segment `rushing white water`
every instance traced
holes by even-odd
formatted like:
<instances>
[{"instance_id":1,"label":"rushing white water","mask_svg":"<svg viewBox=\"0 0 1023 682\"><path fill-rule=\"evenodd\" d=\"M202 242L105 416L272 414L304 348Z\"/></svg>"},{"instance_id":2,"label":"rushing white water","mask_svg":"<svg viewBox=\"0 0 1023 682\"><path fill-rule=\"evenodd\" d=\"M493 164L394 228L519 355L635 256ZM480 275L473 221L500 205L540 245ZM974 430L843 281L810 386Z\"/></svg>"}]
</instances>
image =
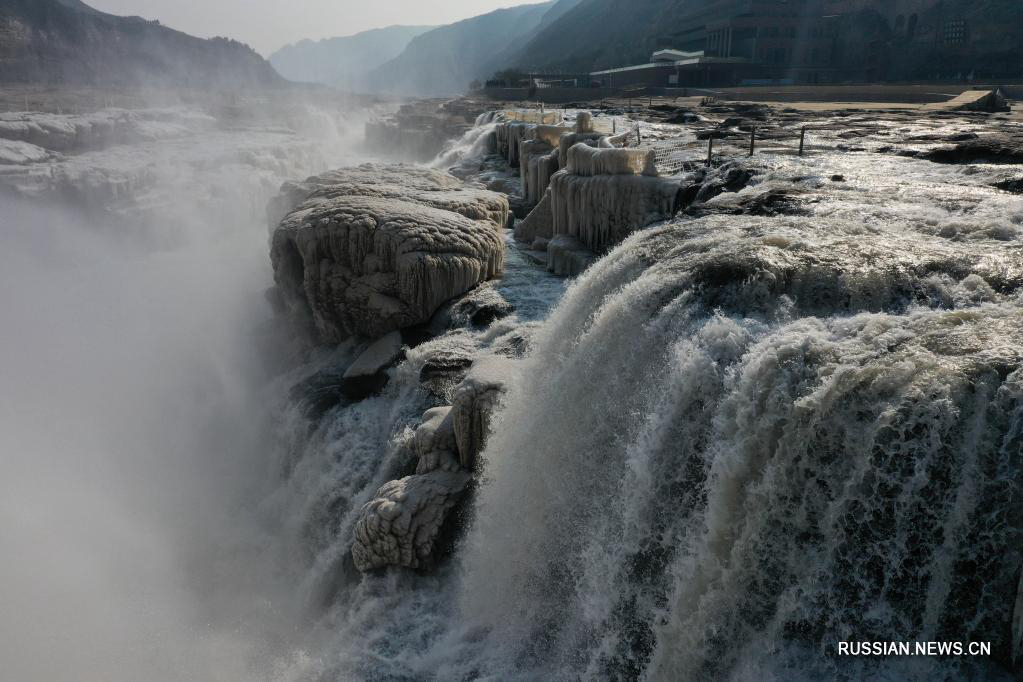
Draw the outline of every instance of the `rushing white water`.
<instances>
[{"instance_id":1,"label":"rushing white water","mask_svg":"<svg viewBox=\"0 0 1023 682\"><path fill-rule=\"evenodd\" d=\"M1009 637L1021 566L1021 459L1023 455L1023 201L989 186L1005 167L949 167L885 156L822 154L804 159L764 156L757 186L712 200L711 209L729 213L755 194L785 188L794 203L786 216L685 218L632 236L577 280L541 327L531 326L532 341L495 420L469 528L450 562L430 577L401 573L344 577L320 623L318 641L295 669L300 676L348 679L646 679L650 680L1005 677L1011 656ZM836 644L842 641L992 641L996 654L990 659L839 659ZM421 406L409 397L426 347L410 356L381 403L369 408L393 433ZM318 429L334 428L337 447L369 453L382 425L341 411ZM319 541L333 576L344 559L357 496L341 517L327 513L310 526L342 517L342 529ZM491 335L460 333L437 340L486 354ZM397 465L376 453L375 474Z\"/></svg>"},{"instance_id":2,"label":"rushing white water","mask_svg":"<svg viewBox=\"0 0 1023 682\"><path fill-rule=\"evenodd\" d=\"M1020 489L1023 452L1023 200L988 186L1006 168L941 166L892 156L823 153L805 159L761 156L757 186L712 200L714 215L676 220L632 236L568 287L510 247L505 276L496 286L517 312L485 329L456 329L408 350L383 393L358 403L316 408L315 382L345 369L362 347L308 348L261 298L270 281L262 207L279 182L345 163L344 138L316 145L317 134L247 130L145 147L152 163L128 165L129 148L65 159L65 166L132 171L127 193L104 205L118 220L108 225L31 205L4 205L0 255L0 306L8 332L0 338L1 546L8 561L0 571L0 658L14 679L644 680L1000 677L1007 669L1011 620L1022 562ZM361 576L351 562L352 533L360 508L382 484L415 467L405 445L425 410L450 398L422 374L438 357L471 360L491 354L516 357L510 389L497 413L465 531L449 560L428 576L397 570ZM838 660L835 643L844 640L991 640L995 659ZM727 214L766 189L790 192L791 211L771 218ZM484 121L437 163L474 162L490 121ZM128 239L122 229L141 213L148 238Z\"/></svg>"}]
</instances>

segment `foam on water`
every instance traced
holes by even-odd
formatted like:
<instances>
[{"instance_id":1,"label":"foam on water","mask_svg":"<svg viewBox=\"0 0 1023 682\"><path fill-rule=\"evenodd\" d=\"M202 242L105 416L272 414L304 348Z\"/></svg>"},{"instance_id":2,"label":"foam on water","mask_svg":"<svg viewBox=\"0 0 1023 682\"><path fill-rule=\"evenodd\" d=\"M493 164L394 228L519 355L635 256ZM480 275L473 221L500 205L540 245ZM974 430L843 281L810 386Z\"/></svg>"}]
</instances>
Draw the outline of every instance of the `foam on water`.
<instances>
[{"instance_id":1,"label":"foam on water","mask_svg":"<svg viewBox=\"0 0 1023 682\"><path fill-rule=\"evenodd\" d=\"M1021 562L1019 489L1023 451L1023 256L1020 227L1023 201L987 186L1005 168L943 166L887 156L823 154L804 159L765 156L756 186L712 201L720 211L758 192L785 187L794 197L797 215L685 218L632 236L577 280L538 329L495 419L470 525L450 564L429 578L393 573L352 578L321 622L321 649L302 674L359 679L811 679L839 675L896 679L974 675L998 679L1011 656L1009 634ZM992 640L997 651L993 660L839 660L838 640ZM561 294L536 281L523 287L541 299ZM336 432L347 448L358 429ZM470 340L485 354L486 335Z\"/></svg>"}]
</instances>

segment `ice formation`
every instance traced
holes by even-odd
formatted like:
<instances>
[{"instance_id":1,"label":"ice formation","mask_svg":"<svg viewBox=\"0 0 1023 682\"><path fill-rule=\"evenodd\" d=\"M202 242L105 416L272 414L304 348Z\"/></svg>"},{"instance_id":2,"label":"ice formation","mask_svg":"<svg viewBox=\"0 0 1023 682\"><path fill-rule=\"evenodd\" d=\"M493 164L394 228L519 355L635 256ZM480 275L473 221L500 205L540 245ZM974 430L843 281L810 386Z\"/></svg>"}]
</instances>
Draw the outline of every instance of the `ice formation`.
<instances>
[{"instance_id":1,"label":"ice formation","mask_svg":"<svg viewBox=\"0 0 1023 682\"><path fill-rule=\"evenodd\" d=\"M391 331L427 322L442 303L501 273L505 250L498 221L508 214L506 200L487 190L462 187L457 179L439 171L421 169L418 175L410 173L410 184L433 189L410 189L402 196L389 181L405 169L366 166L317 178L308 184L317 187L299 207L288 214L274 233L271 254L277 283L289 304L309 311L322 341L339 341L354 335L376 338Z\"/></svg>"},{"instance_id":2,"label":"ice formation","mask_svg":"<svg viewBox=\"0 0 1023 682\"><path fill-rule=\"evenodd\" d=\"M475 471L478 465L477 458L484 448L489 431L491 417L501 396L505 392L507 379L513 371L514 360L495 356L477 361L453 395L452 422L460 460L463 468L469 471Z\"/></svg>"},{"instance_id":3,"label":"ice formation","mask_svg":"<svg viewBox=\"0 0 1023 682\"><path fill-rule=\"evenodd\" d=\"M576 238L594 253L601 253L619 243L636 230L673 215L677 208L680 185L678 179L654 177L643 175L574 175L569 171L561 171L553 176L550 187L553 236L566 235ZM575 150L588 147L576 144ZM613 152L626 150L607 150Z\"/></svg>"},{"instance_id":4,"label":"ice formation","mask_svg":"<svg viewBox=\"0 0 1023 682\"><path fill-rule=\"evenodd\" d=\"M363 515L356 528L352 554L356 568L364 572L391 566L397 566L415 569L427 569L433 567L435 545L444 523L453 507L457 504L471 479L467 472L435 470L429 473L411 476L385 484L363 510Z\"/></svg>"}]
</instances>

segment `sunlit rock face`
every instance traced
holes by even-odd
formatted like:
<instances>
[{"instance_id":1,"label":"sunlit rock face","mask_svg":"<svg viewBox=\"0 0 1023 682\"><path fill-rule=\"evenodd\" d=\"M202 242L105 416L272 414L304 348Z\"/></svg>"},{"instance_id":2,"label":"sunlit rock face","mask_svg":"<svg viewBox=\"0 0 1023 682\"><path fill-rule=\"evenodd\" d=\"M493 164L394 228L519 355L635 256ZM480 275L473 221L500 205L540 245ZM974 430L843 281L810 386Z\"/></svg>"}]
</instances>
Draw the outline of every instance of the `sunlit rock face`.
<instances>
[{"instance_id":1,"label":"sunlit rock face","mask_svg":"<svg viewBox=\"0 0 1023 682\"><path fill-rule=\"evenodd\" d=\"M499 232L509 212L506 199L491 191L464 185L451 175L438 171L405 167L365 166L312 178L300 190L298 185L285 187L284 195L296 196L306 189L312 190L301 205L286 216L273 235L271 256L277 284L288 303L309 310L321 341L336 342L355 335L376 338L388 332L426 322L443 303L502 273L505 248ZM407 177L408 186L397 184Z\"/></svg>"}]
</instances>

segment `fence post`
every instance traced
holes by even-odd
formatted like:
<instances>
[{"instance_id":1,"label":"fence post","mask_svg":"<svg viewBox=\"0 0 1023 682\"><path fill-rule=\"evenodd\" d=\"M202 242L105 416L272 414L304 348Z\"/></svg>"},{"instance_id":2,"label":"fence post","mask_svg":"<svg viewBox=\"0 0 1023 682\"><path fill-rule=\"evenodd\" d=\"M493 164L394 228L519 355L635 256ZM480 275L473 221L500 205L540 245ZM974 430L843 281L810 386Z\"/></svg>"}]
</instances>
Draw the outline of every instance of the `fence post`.
<instances>
[{"instance_id":1,"label":"fence post","mask_svg":"<svg viewBox=\"0 0 1023 682\"><path fill-rule=\"evenodd\" d=\"M706 164L708 167L712 165L713 145L714 138L710 137L708 140L708 155Z\"/></svg>"},{"instance_id":2,"label":"fence post","mask_svg":"<svg viewBox=\"0 0 1023 682\"><path fill-rule=\"evenodd\" d=\"M750 142L750 146L749 155L750 157L754 156L755 151L756 129L756 125L752 126Z\"/></svg>"},{"instance_id":3,"label":"fence post","mask_svg":"<svg viewBox=\"0 0 1023 682\"><path fill-rule=\"evenodd\" d=\"M805 138L806 132L806 128L804 127L801 131L800 143L799 150L799 155L803 157L804 151Z\"/></svg>"},{"instance_id":4,"label":"fence post","mask_svg":"<svg viewBox=\"0 0 1023 682\"><path fill-rule=\"evenodd\" d=\"M637 135L637 139L638 145L642 144L641 130L638 124L636 128Z\"/></svg>"},{"instance_id":5,"label":"fence post","mask_svg":"<svg viewBox=\"0 0 1023 682\"><path fill-rule=\"evenodd\" d=\"M616 118L612 117L612 134L615 135L616 133Z\"/></svg>"}]
</instances>

